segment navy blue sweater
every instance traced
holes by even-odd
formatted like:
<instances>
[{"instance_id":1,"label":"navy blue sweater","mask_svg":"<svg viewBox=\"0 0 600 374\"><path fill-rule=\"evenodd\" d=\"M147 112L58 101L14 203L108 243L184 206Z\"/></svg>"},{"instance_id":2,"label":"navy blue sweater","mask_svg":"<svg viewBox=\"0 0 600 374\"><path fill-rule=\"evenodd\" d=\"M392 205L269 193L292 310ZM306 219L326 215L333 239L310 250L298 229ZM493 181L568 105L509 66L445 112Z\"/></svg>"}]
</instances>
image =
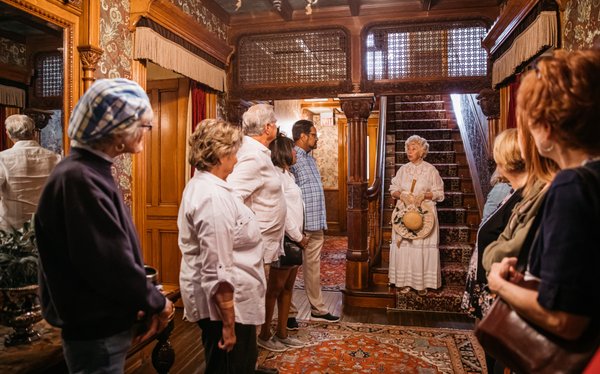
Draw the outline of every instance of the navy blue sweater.
<instances>
[{"instance_id":1,"label":"navy blue sweater","mask_svg":"<svg viewBox=\"0 0 600 374\"><path fill-rule=\"evenodd\" d=\"M110 162L86 150L73 148L70 155L58 164L49 178L41 196L35 220L35 228L40 257L40 293L44 318L51 324L61 328L64 339L86 340L106 337L131 328L136 319L137 310L144 310L148 316L159 312L164 308L165 298L146 279L137 236L129 211L122 201L122 196L112 176Z\"/></svg>"}]
</instances>

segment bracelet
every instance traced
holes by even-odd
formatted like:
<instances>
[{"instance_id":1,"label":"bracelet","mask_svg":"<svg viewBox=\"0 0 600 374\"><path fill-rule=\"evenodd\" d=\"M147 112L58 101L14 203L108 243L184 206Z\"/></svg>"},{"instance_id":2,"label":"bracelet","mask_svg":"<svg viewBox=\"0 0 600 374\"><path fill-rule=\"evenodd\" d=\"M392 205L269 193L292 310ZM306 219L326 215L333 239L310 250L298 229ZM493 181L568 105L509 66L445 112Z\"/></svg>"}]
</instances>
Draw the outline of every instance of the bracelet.
<instances>
[{"instance_id":1,"label":"bracelet","mask_svg":"<svg viewBox=\"0 0 600 374\"><path fill-rule=\"evenodd\" d=\"M226 309L233 308L234 306L234 301L232 300L227 300L229 301L225 301L218 303L218 305L220 309Z\"/></svg>"}]
</instances>

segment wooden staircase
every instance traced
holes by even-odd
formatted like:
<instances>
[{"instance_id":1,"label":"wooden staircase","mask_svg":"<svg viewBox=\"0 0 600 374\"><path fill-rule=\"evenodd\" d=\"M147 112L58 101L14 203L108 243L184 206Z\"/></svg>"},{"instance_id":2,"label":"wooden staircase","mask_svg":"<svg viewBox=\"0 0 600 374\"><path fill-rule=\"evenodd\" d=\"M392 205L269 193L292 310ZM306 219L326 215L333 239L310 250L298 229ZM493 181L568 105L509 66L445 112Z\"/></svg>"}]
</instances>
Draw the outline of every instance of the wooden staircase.
<instances>
[{"instance_id":1,"label":"wooden staircase","mask_svg":"<svg viewBox=\"0 0 600 374\"><path fill-rule=\"evenodd\" d=\"M439 95L400 95L388 97L387 112L386 156L384 186L382 247L380 254L371 267L369 289L362 294L354 293L353 297L363 297L364 303L357 302L353 304L375 307L393 307L404 310L417 310L448 312L460 312L460 302L464 291L467 269L476 238L476 230L480 217L462 141L456 125L449 96ZM440 228L440 255L442 270L442 286L439 290L431 291L425 296L418 296L415 290L403 295L388 287L388 273L391 232L390 220L395 202L388 193L391 180L400 166L408 161L404 149L405 139L414 134L419 135L428 140L430 147L426 160L437 168L444 181L445 200L437 205Z\"/></svg>"}]
</instances>

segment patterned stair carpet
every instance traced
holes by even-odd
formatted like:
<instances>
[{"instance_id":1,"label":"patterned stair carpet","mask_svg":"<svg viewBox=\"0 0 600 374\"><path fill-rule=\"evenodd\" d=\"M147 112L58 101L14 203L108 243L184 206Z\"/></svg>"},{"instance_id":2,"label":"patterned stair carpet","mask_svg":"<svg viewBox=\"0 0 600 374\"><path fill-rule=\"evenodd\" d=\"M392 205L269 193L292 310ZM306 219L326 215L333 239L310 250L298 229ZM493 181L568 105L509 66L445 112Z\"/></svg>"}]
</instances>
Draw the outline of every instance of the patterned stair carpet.
<instances>
[{"instance_id":1,"label":"patterned stair carpet","mask_svg":"<svg viewBox=\"0 0 600 374\"><path fill-rule=\"evenodd\" d=\"M321 255L321 283L323 291L339 291L345 286L346 270L346 251L348 247L348 239L344 236L325 236L325 240ZM302 266L298 273L295 284L295 289L304 289L304 283Z\"/></svg>"},{"instance_id":2,"label":"patterned stair carpet","mask_svg":"<svg viewBox=\"0 0 600 374\"><path fill-rule=\"evenodd\" d=\"M299 321L300 330L293 336L308 343L307 347L276 353L260 349L258 363L267 367L279 369L279 373L486 373L485 357L482 349L471 331L467 330L442 329L350 323L343 322L335 324L305 322Z\"/></svg>"}]
</instances>

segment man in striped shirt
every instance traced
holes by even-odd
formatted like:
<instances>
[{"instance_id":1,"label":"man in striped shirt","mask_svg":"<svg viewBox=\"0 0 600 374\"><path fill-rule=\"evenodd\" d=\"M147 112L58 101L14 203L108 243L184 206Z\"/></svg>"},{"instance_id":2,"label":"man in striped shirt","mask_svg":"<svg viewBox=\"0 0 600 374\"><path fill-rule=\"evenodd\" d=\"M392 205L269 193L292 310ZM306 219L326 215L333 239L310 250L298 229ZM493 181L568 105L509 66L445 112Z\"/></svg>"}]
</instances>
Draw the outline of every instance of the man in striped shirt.
<instances>
[{"instance_id":1,"label":"man in striped shirt","mask_svg":"<svg viewBox=\"0 0 600 374\"><path fill-rule=\"evenodd\" d=\"M339 317L331 315L324 304L321 290L320 277L320 256L324 241L324 232L327 228L324 192L320 175L314 158L307 153L317 148L318 137L316 129L313 123L307 120L299 120L293 125L292 132L298 162L291 167L291 171L294 175L297 183L301 190L305 208L304 223L305 234L308 238L308 243L304 250L303 267L305 287L308 299L311 305L311 319L328 322L339 322ZM296 319L292 317L288 321L288 328L293 329Z\"/></svg>"}]
</instances>

